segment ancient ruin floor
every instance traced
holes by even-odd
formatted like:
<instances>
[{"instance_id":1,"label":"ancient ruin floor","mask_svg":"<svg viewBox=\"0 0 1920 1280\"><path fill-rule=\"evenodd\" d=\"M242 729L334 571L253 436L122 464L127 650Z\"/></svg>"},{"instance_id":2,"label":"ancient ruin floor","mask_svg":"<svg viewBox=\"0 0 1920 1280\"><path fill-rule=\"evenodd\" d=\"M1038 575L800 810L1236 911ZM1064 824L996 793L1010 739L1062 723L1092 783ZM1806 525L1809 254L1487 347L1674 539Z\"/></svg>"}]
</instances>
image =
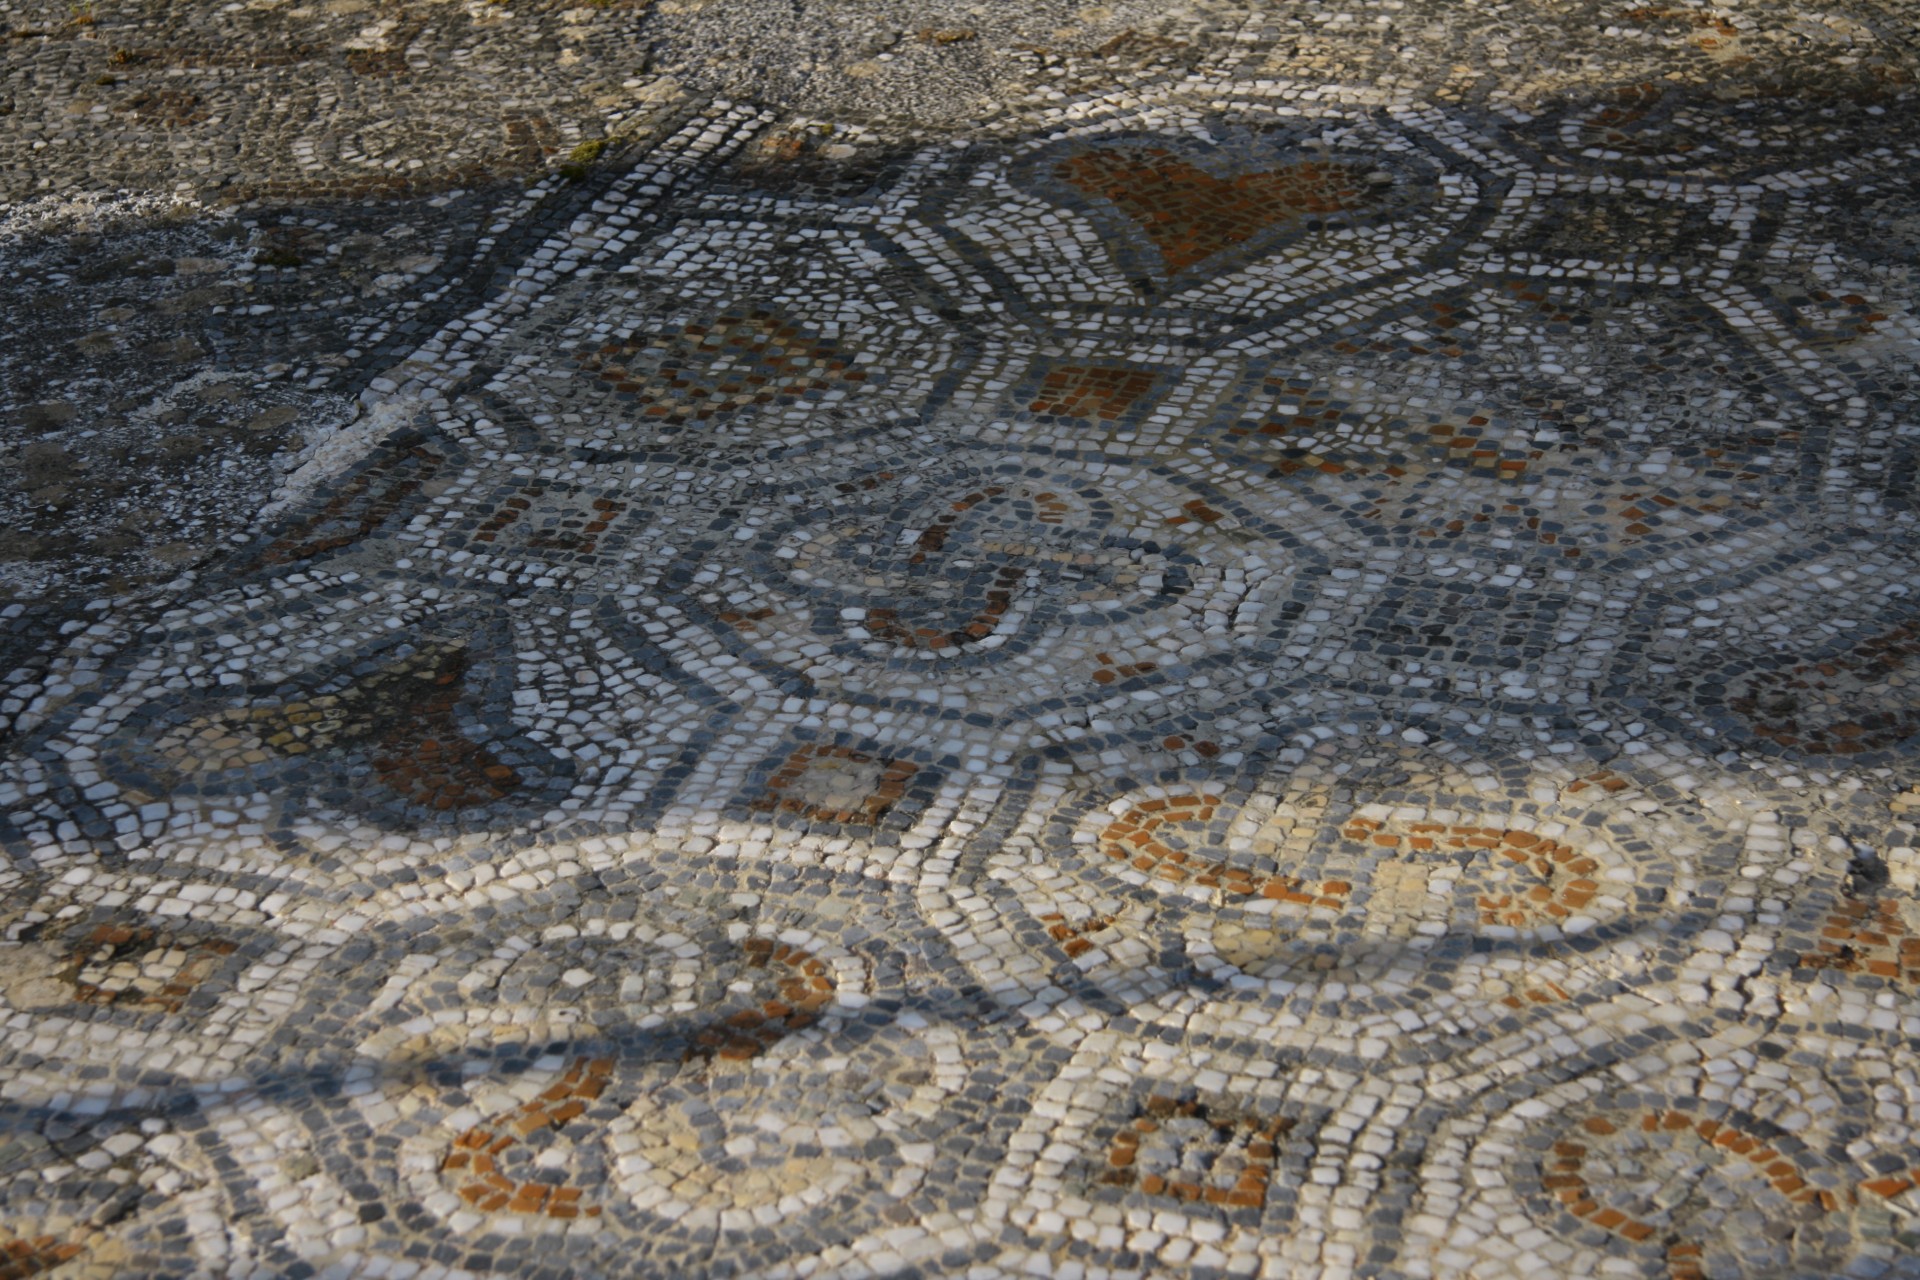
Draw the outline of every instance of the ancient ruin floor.
<instances>
[{"instance_id":1,"label":"ancient ruin floor","mask_svg":"<svg viewBox=\"0 0 1920 1280\"><path fill-rule=\"evenodd\" d=\"M1159 3L689 0L0 1L0 1277L553 1277L1920 1277L1920 7L1905 1Z\"/></svg>"}]
</instances>

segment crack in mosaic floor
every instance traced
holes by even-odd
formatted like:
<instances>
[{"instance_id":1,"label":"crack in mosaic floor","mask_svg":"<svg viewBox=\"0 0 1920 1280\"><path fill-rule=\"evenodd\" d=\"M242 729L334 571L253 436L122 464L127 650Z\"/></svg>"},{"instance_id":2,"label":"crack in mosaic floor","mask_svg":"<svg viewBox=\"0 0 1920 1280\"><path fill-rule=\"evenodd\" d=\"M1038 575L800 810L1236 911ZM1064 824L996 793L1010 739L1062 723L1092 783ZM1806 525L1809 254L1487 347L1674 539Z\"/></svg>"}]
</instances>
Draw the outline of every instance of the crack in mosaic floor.
<instances>
[{"instance_id":1,"label":"crack in mosaic floor","mask_svg":"<svg viewBox=\"0 0 1920 1280\"><path fill-rule=\"evenodd\" d=\"M248 545L157 597L90 607L8 685L0 802L7 931L0 971L0 1274L203 1275L1920 1276L1920 778L1912 251L1833 213L1871 191L1910 201L1920 148L1893 126L1772 131L1770 116L1653 85L1530 115L1223 68L1044 103L954 142L905 147L850 192L780 185L780 113L709 99L559 216L522 211L525 258L372 385L383 431ZM1711 52L1740 30L1648 9Z\"/></svg>"}]
</instances>

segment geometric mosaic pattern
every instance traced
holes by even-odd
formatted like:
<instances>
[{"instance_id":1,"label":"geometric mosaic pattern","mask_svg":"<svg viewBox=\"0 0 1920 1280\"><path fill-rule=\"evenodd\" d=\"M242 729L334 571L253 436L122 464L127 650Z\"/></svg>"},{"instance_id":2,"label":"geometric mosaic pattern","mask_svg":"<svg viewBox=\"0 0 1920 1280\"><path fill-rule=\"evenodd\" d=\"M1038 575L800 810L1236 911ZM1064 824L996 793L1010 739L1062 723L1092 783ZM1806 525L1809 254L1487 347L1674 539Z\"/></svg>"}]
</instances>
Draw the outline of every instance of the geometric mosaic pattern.
<instances>
[{"instance_id":1,"label":"geometric mosaic pattern","mask_svg":"<svg viewBox=\"0 0 1920 1280\"><path fill-rule=\"evenodd\" d=\"M1800 147L1713 98L1651 87L1539 114L1406 99L1390 88L1289 80L1219 66L1005 112L957 144L906 146L854 194L781 182L776 112L709 100L562 218L525 210L526 255L373 385L384 430L257 539L153 600L95 608L3 691L0 1275L815 1275L1920 1276L1920 911L1914 818L1920 677L1912 251L1832 214L1849 199L1908 200L1920 146L1891 120Z\"/></svg>"}]
</instances>

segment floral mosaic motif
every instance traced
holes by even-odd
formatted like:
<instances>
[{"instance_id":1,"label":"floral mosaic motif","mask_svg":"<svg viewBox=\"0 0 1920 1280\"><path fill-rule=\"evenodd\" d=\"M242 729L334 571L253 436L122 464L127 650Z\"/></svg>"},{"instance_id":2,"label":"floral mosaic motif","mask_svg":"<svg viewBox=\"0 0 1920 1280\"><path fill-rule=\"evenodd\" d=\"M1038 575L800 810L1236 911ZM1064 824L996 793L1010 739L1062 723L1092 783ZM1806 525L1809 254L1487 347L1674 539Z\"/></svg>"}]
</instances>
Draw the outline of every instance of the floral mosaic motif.
<instances>
[{"instance_id":1,"label":"floral mosaic motif","mask_svg":"<svg viewBox=\"0 0 1920 1280\"><path fill-rule=\"evenodd\" d=\"M1046 368L1027 408L1032 413L1092 421L1112 422L1120 419L1155 388L1159 378L1152 371L1119 367L1088 365L1059 365Z\"/></svg>"},{"instance_id":2,"label":"floral mosaic motif","mask_svg":"<svg viewBox=\"0 0 1920 1280\"><path fill-rule=\"evenodd\" d=\"M872 608L867 613L867 631L907 649L939 650L976 643L991 634L1013 602L1013 589L1026 575L1017 565L1000 568L984 591L984 603L979 613L961 627L948 631L925 627L911 627L900 622L895 608ZM925 565L929 555L938 555L945 547L955 524L975 506L1005 498L1007 490L1001 486L989 486L954 500L950 511L939 516L919 537L908 565ZM1039 522L1059 524L1066 507L1051 492L1034 496Z\"/></svg>"},{"instance_id":3,"label":"floral mosaic motif","mask_svg":"<svg viewBox=\"0 0 1920 1280\"><path fill-rule=\"evenodd\" d=\"M430 646L393 662L336 693L196 718L160 735L153 745L158 756L200 774L252 767L280 759L350 750L367 754L377 781L410 803L441 812L489 804L510 795L521 782L517 771L500 761L486 745L473 741L455 718L455 709L467 695L463 683L470 662L462 646Z\"/></svg>"},{"instance_id":4,"label":"floral mosaic motif","mask_svg":"<svg viewBox=\"0 0 1920 1280\"><path fill-rule=\"evenodd\" d=\"M1497 1020L1505 1013L1587 1005L1611 989L1611 974L1673 944L1669 878L1694 874L1693 851L1673 838L1548 819L1531 806L1412 807L1372 801L1361 791L1355 812L1334 816L1311 774L1231 786L1215 771L1208 786L1174 776L1106 803L1084 794L1062 798L1048 822L993 837L979 850L1042 932L1101 991L1135 1000L1154 980L1156 948L1177 956L1208 978L1207 1016L1257 1037L1275 1005L1328 1035L1359 1007L1380 1018ZM1571 819L1612 807L1608 801L1576 801L1570 791L1563 812ZM1184 754L1198 744L1187 734L1156 744ZM1649 852L1664 846L1678 858L1664 867ZM1195 750L1194 775L1208 771Z\"/></svg>"},{"instance_id":5,"label":"floral mosaic motif","mask_svg":"<svg viewBox=\"0 0 1920 1280\"><path fill-rule=\"evenodd\" d=\"M770 502L767 525L746 565L713 568L729 585L701 595L702 611L727 599L713 614L756 660L774 660L802 681L868 686L899 658L930 667L1005 668L1015 682L1023 670L1046 667L1045 685L1077 684L1107 663L1093 657L1102 640L1144 614L1194 612L1205 606L1190 596L1199 584L1217 590L1223 579L1218 550L1203 544L1209 529L1231 527L1230 513L1183 486L1113 494L1071 470L1003 466L977 472L961 458L906 474L891 467L836 485L833 499L797 519L785 514L786 502ZM1064 650L1076 653L1071 682L1046 657Z\"/></svg>"},{"instance_id":6,"label":"floral mosaic motif","mask_svg":"<svg viewBox=\"0 0 1920 1280\"><path fill-rule=\"evenodd\" d=\"M538 551L556 551L584 557L594 554L601 537L617 517L627 509L627 502L602 496L591 498L587 511L567 514L546 522L546 527L528 531L524 538L526 547ZM481 524L472 537L474 543L490 544L498 542L504 532L514 527L547 496L547 489L540 484L521 486L518 493L504 500L496 511Z\"/></svg>"},{"instance_id":7,"label":"floral mosaic motif","mask_svg":"<svg viewBox=\"0 0 1920 1280\"><path fill-rule=\"evenodd\" d=\"M990 580L982 586L983 599L978 612L960 626L947 630L904 623L897 608L878 607L867 610L866 631L903 648L936 652L976 644L993 634L1014 603L1016 589L1026 580L1029 570L1020 564L1008 564L996 570ZM990 485L956 499L916 538L914 551L906 561L910 569L925 566L944 551L955 528L969 512L983 505L1013 504L1016 510L1042 525L1062 525L1073 508L1061 495L1050 491L1010 493L1004 485Z\"/></svg>"},{"instance_id":8,"label":"floral mosaic motif","mask_svg":"<svg viewBox=\"0 0 1920 1280\"><path fill-rule=\"evenodd\" d=\"M393 703L382 707L372 755L376 774L383 783L412 802L437 810L463 809L502 799L520 783L518 772L495 757L487 747L470 739L454 720L454 709L465 693L460 685L468 666L463 652L455 649L394 675L392 684L366 690L366 696L372 700L391 690L402 695Z\"/></svg>"},{"instance_id":9,"label":"floral mosaic motif","mask_svg":"<svg viewBox=\"0 0 1920 1280\"><path fill-rule=\"evenodd\" d=\"M754 809L787 813L818 821L869 827L877 826L905 797L921 766L911 760L895 759L846 746L825 744L802 744L792 752L766 782L764 792L751 803Z\"/></svg>"},{"instance_id":10,"label":"floral mosaic motif","mask_svg":"<svg viewBox=\"0 0 1920 1280\"><path fill-rule=\"evenodd\" d=\"M641 414L670 426L708 422L753 406L789 402L841 386L865 383L870 375L836 343L806 331L797 321L767 310L753 309L720 315L710 322L690 321L668 332L639 334L579 356L580 364L622 396L633 400Z\"/></svg>"},{"instance_id":11,"label":"floral mosaic motif","mask_svg":"<svg viewBox=\"0 0 1920 1280\"><path fill-rule=\"evenodd\" d=\"M606 1058L578 1058L569 1065L564 1076L533 1099L487 1125L469 1129L457 1138L441 1164L442 1171L456 1180L458 1196L481 1211L540 1215L559 1220L599 1216L601 1207L583 1199L583 1188L542 1178L529 1168L522 1180L515 1180L509 1154L531 1137L547 1129L558 1130L583 1115L589 1104L600 1097L611 1073L612 1061Z\"/></svg>"},{"instance_id":12,"label":"floral mosaic motif","mask_svg":"<svg viewBox=\"0 0 1920 1280\"><path fill-rule=\"evenodd\" d=\"M1545 454L1540 450L1515 447L1488 433L1489 417L1476 413L1459 418L1433 413L1418 427L1403 419L1377 413L1356 413L1333 392L1306 378L1269 379L1262 389L1268 401L1264 412L1227 428L1228 439L1245 442L1249 455L1269 461L1275 478L1307 473L1360 478L1378 475L1397 480L1412 471L1436 464L1457 466L1503 479L1517 479Z\"/></svg>"},{"instance_id":13,"label":"floral mosaic motif","mask_svg":"<svg viewBox=\"0 0 1920 1280\"><path fill-rule=\"evenodd\" d=\"M1658 85L1644 83L1621 88L1610 94L1611 99L1571 125L1572 132L1598 150L1639 150L1654 153L1661 149L1658 138L1644 139L1639 136L1638 127L1647 124L1653 111L1665 96L1664 90ZM1691 143L1667 143L1666 147L1683 154L1692 149Z\"/></svg>"},{"instance_id":14,"label":"floral mosaic motif","mask_svg":"<svg viewBox=\"0 0 1920 1280\"><path fill-rule=\"evenodd\" d=\"M74 948L68 978L77 1002L178 1013L197 987L215 972L223 959L237 951L237 944L221 938L179 938L152 928L102 923L89 930Z\"/></svg>"},{"instance_id":15,"label":"floral mosaic motif","mask_svg":"<svg viewBox=\"0 0 1920 1280\"><path fill-rule=\"evenodd\" d=\"M1359 817L1341 831L1345 838L1411 855L1480 851L1531 872L1537 883L1503 892L1482 892L1474 898L1481 924L1531 929L1542 924L1562 924L1585 913L1602 887L1594 877L1601 864L1567 845L1529 831L1439 823L1410 823L1403 834L1383 830L1380 822Z\"/></svg>"},{"instance_id":16,"label":"floral mosaic motif","mask_svg":"<svg viewBox=\"0 0 1920 1280\"><path fill-rule=\"evenodd\" d=\"M1684 1035L1660 1036L1652 1074L1629 1077L1619 1054L1582 1055L1565 1078L1506 1103L1468 1139L1481 1190L1467 1194L1475 1212L1518 1210L1541 1247L1581 1271L1707 1278L1750 1273L1845 1274L1877 1256L1900 1256L1904 1227L1889 1214L1888 1197L1904 1195L1909 1153L1861 1142L1856 1117L1871 1105L1875 1080L1899 1051L1893 1038L1865 1037L1856 1054L1827 1059L1806 1050L1827 1042L1806 1021L1790 1016L1736 1035L1749 1046L1742 1062L1729 1068L1712 1059L1713 1046Z\"/></svg>"},{"instance_id":17,"label":"floral mosaic motif","mask_svg":"<svg viewBox=\"0 0 1920 1280\"><path fill-rule=\"evenodd\" d=\"M766 1000L736 1010L696 1033L685 1055L689 1059L743 1061L759 1055L787 1036L813 1024L834 996L837 985L827 965L805 951L771 939L748 938L743 945L748 969L767 971L775 988Z\"/></svg>"},{"instance_id":18,"label":"floral mosaic motif","mask_svg":"<svg viewBox=\"0 0 1920 1280\"><path fill-rule=\"evenodd\" d=\"M1096 1178L1099 1185L1136 1188L1145 1196L1240 1209L1264 1208L1278 1157L1276 1149L1296 1123L1285 1115L1262 1117L1195 1100L1154 1095L1147 1098L1136 1118L1116 1131L1106 1151L1106 1169Z\"/></svg>"},{"instance_id":19,"label":"floral mosaic motif","mask_svg":"<svg viewBox=\"0 0 1920 1280\"><path fill-rule=\"evenodd\" d=\"M1339 879L1310 883L1288 875L1266 875L1224 862L1197 856L1185 848L1177 833L1188 824L1203 825L1213 820L1223 800L1219 795L1192 794L1150 798L1131 806L1101 829L1100 844L1107 856L1145 874L1177 884L1191 883L1203 888L1216 889L1231 897L1253 897L1331 909L1343 908L1352 885Z\"/></svg>"},{"instance_id":20,"label":"floral mosaic motif","mask_svg":"<svg viewBox=\"0 0 1920 1280\"><path fill-rule=\"evenodd\" d=\"M1796 1217L1820 1214L1841 1207L1837 1193L1810 1186L1794 1150L1800 1146L1783 1134L1754 1134L1733 1123L1672 1110L1623 1118L1622 1124L1602 1115L1587 1118L1576 1133L1555 1143L1541 1182L1573 1216L1634 1243L1660 1248L1672 1280L1705 1280L1704 1248L1685 1228L1691 1199L1683 1183L1703 1161L1727 1170L1734 1180L1750 1180L1766 1190L1749 1196L1759 1203L1775 1202L1779 1217L1769 1229L1778 1234ZM1631 1186L1630 1198L1613 1199Z\"/></svg>"},{"instance_id":21,"label":"floral mosaic motif","mask_svg":"<svg viewBox=\"0 0 1920 1280\"><path fill-rule=\"evenodd\" d=\"M159 758L186 772L213 773L262 765L274 760L352 749L370 754L377 779L412 802L436 809L459 809L500 799L518 784L518 774L483 745L469 740L453 713L466 694L463 684L470 660L460 645L430 645L391 662L334 693L194 717L156 734L151 748Z\"/></svg>"}]
</instances>

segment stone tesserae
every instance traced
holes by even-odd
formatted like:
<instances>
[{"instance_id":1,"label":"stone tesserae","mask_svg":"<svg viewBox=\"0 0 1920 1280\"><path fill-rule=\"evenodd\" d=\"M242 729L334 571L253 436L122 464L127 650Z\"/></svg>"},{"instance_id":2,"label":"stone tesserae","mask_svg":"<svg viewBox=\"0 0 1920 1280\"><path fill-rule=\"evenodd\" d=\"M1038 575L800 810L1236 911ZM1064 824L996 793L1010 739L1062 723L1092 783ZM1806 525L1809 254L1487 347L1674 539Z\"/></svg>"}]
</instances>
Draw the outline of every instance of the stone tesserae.
<instances>
[{"instance_id":1,"label":"stone tesserae","mask_svg":"<svg viewBox=\"0 0 1920 1280\"><path fill-rule=\"evenodd\" d=\"M44 15L5 57L100 68L94 113L175 139L172 162L106 134L98 166L150 194L88 197L66 117L34 112L0 246L20 267L23 401L11 409L0 789L0 1277L1835 1277L1920 1277L1920 540L1920 328L1912 7L1581 9L1585 78L1501 44L1490 8L1382 5L1323 20L1043 16L1066 37L961 8L888 44L796 13L792 51L746 6L733 85L714 7L336 4L256 17L334 25L328 43L168 44L124 14ZM193 159L255 81L425 131L289 143L216 181ZM552 85L514 80L514 31L545 32ZM592 74L606 79L598 133L569 122ZM518 87L483 101L462 52ZM485 124L435 135L451 101Z\"/></svg>"}]
</instances>

